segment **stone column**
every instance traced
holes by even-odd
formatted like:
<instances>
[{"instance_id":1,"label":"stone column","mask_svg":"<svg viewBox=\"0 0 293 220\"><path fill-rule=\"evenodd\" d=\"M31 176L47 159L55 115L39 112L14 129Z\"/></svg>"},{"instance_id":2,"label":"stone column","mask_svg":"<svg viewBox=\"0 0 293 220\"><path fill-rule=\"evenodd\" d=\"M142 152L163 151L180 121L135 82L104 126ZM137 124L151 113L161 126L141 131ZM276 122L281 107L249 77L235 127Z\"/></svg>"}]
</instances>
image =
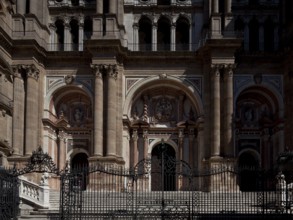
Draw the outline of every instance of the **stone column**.
<instances>
[{"instance_id":1,"label":"stone column","mask_svg":"<svg viewBox=\"0 0 293 220\"><path fill-rule=\"evenodd\" d=\"M220 74L219 65L214 65L212 71L212 98L213 104L212 115L213 119L212 124L212 138L211 155L212 157L216 157L220 156Z\"/></svg>"},{"instance_id":2,"label":"stone column","mask_svg":"<svg viewBox=\"0 0 293 220\"><path fill-rule=\"evenodd\" d=\"M224 125L225 129L224 150L225 155L230 157L233 156L234 152L233 147L233 65L227 65L225 69L224 77L225 89L225 98L224 96L225 102L225 123Z\"/></svg>"},{"instance_id":3,"label":"stone column","mask_svg":"<svg viewBox=\"0 0 293 220\"><path fill-rule=\"evenodd\" d=\"M172 24L171 27L171 46L170 44L171 48L171 51L175 51L176 49L176 24Z\"/></svg>"},{"instance_id":4,"label":"stone column","mask_svg":"<svg viewBox=\"0 0 293 220\"><path fill-rule=\"evenodd\" d=\"M38 16L39 9L40 10L42 10L38 8L38 4L40 0L30 0L30 5L29 3L30 9L30 14L34 14L34 15Z\"/></svg>"},{"instance_id":5,"label":"stone column","mask_svg":"<svg viewBox=\"0 0 293 220\"><path fill-rule=\"evenodd\" d=\"M32 151L38 147L38 114L38 84L39 72L35 66L34 65L26 66L27 76L26 100L25 122L25 155L31 155Z\"/></svg>"},{"instance_id":6,"label":"stone column","mask_svg":"<svg viewBox=\"0 0 293 220\"><path fill-rule=\"evenodd\" d=\"M63 169L65 168L66 158L66 133L65 135L64 131L59 131L59 133L57 135L57 144L59 148L58 151L59 163L58 165L59 169Z\"/></svg>"},{"instance_id":7,"label":"stone column","mask_svg":"<svg viewBox=\"0 0 293 220\"><path fill-rule=\"evenodd\" d=\"M103 14L103 0L96 0L96 13L99 14Z\"/></svg>"},{"instance_id":8,"label":"stone column","mask_svg":"<svg viewBox=\"0 0 293 220\"><path fill-rule=\"evenodd\" d=\"M138 141L138 133L137 129L135 129L133 130L132 139L132 156L131 154L132 158L132 164L131 164L133 168L138 162L138 143L137 145Z\"/></svg>"},{"instance_id":9,"label":"stone column","mask_svg":"<svg viewBox=\"0 0 293 220\"><path fill-rule=\"evenodd\" d=\"M22 77L22 73L23 69L22 69L21 65L20 65L12 67L14 74L13 95L13 101L14 105L13 112L13 150L13 154L18 155L23 155L24 149L23 150L24 144L24 124L25 102L25 93L24 82Z\"/></svg>"},{"instance_id":10,"label":"stone column","mask_svg":"<svg viewBox=\"0 0 293 220\"><path fill-rule=\"evenodd\" d=\"M95 86L94 107L94 147L93 152L94 156L103 156L103 75L102 70L103 72L103 66L101 65L94 65L90 66L92 67L95 79Z\"/></svg>"},{"instance_id":11,"label":"stone column","mask_svg":"<svg viewBox=\"0 0 293 220\"><path fill-rule=\"evenodd\" d=\"M69 17L65 17L64 20L64 49L65 51L69 51L71 50L72 42L70 31Z\"/></svg>"},{"instance_id":12,"label":"stone column","mask_svg":"<svg viewBox=\"0 0 293 220\"><path fill-rule=\"evenodd\" d=\"M152 29L152 51L157 51L157 24L153 24Z\"/></svg>"},{"instance_id":13,"label":"stone column","mask_svg":"<svg viewBox=\"0 0 293 220\"><path fill-rule=\"evenodd\" d=\"M138 43L140 43L139 38L139 32L138 34L139 30L139 27L137 23L133 24L133 45L134 43L133 48L134 51L138 51L141 45Z\"/></svg>"},{"instance_id":14,"label":"stone column","mask_svg":"<svg viewBox=\"0 0 293 220\"><path fill-rule=\"evenodd\" d=\"M149 158L148 157L148 130L144 129L146 130L143 130L143 134L144 144L144 158L143 159Z\"/></svg>"},{"instance_id":15,"label":"stone column","mask_svg":"<svg viewBox=\"0 0 293 220\"><path fill-rule=\"evenodd\" d=\"M178 152L179 154L177 159L182 160L183 160L184 154L183 156L184 141L184 129L180 128L182 129L179 129L179 133L178 137L179 143L179 147L178 145L179 152Z\"/></svg>"},{"instance_id":16,"label":"stone column","mask_svg":"<svg viewBox=\"0 0 293 220\"><path fill-rule=\"evenodd\" d=\"M225 0L225 4L226 8L225 11L228 15L229 14L231 13L232 1L232 0Z\"/></svg>"},{"instance_id":17,"label":"stone column","mask_svg":"<svg viewBox=\"0 0 293 220\"><path fill-rule=\"evenodd\" d=\"M109 0L109 13L112 14L116 14L117 8L116 6L117 0Z\"/></svg>"},{"instance_id":18,"label":"stone column","mask_svg":"<svg viewBox=\"0 0 293 220\"><path fill-rule=\"evenodd\" d=\"M260 22L259 29L259 49L260 51L264 51L264 23L262 22Z\"/></svg>"},{"instance_id":19,"label":"stone column","mask_svg":"<svg viewBox=\"0 0 293 220\"><path fill-rule=\"evenodd\" d=\"M194 156L194 140L195 136L194 134L194 130L195 129L191 128L189 130L189 163L193 169L194 165L195 159Z\"/></svg>"},{"instance_id":20,"label":"stone column","mask_svg":"<svg viewBox=\"0 0 293 220\"><path fill-rule=\"evenodd\" d=\"M213 11L211 19L211 30L212 38L217 38L221 36L222 29L221 24L222 23L221 21L222 19L220 14L219 13L219 0L213 0Z\"/></svg>"},{"instance_id":21,"label":"stone column","mask_svg":"<svg viewBox=\"0 0 293 220\"><path fill-rule=\"evenodd\" d=\"M117 70L117 66L115 65L111 65L107 66L107 148L106 155L111 157L115 157L116 155L116 82L118 73Z\"/></svg>"},{"instance_id":22,"label":"stone column","mask_svg":"<svg viewBox=\"0 0 293 220\"><path fill-rule=\"evenodd\" d=\"M274 45L273 49L276 50L280 49L279 48L279 25L275 24L274 27Z\"/></svg>"},{"instance_id":23,"label":"stone column","mask_svg":"<svg viewBox=\"0 0 293 220\"><path fill-rule=\"evenodd\" d=\"M26 0L17 0L16 3L16 9L18 14L24 15L26 12Z\"/></svg>"},{"instance_id":24,"label":"stone column","mask_svg":"<svg viewBox=\"0 0 293 220\"><path fill-rule=\"evenodd\" d=\"M244 40L245 38L244 45L244 49L245 51L249 51L249 28L248 21L246 21L244 27Z\"/></svg>"},{"instance_id":25,"label":"stone column","mask_svg":"<svg viewBox=\"0 0 293 220\"><path fill-rule=\"evenodd\" d=\"M78 44L78 49L79 51L83 51L83 47L84 35L84 17L80 17L79 20L79 29Z\"/></svg>"},{"instance_id":26,"label":"stone column","mask_svg":"<svg viewBox=\"0 0 293 220\"><path fill-rule=\"evenodd\" d=\"M54 23L50 23L52 24L49 24L50 34L50 44L51 44L49 48L50 51L56 51L57 47L56 48L57 44L57 38L56 31L57 29Z\"/></svg>"},{"instance_id":27,"label":"stone column","mask_svg":"<svg viewBox=\"0 0 293 220\"><path fill-rule=\"evenodd\" d=\"M212 6L213 10L213 13L219 13L219 0L213 0L213 8Z\"/></svg>"},{"instance_id":28,"label":"stone column","mask_svg":"<svg viewBox=\"0 0 293 220\"><path fill-rule=\"evenodd\" d=\"M183 120L184 108L183 104L185 103L183 103L184 99L184 95L180 95L179 97L178 110L178 117L179 121L182 121Z\"/></svg>"}]
</instances>

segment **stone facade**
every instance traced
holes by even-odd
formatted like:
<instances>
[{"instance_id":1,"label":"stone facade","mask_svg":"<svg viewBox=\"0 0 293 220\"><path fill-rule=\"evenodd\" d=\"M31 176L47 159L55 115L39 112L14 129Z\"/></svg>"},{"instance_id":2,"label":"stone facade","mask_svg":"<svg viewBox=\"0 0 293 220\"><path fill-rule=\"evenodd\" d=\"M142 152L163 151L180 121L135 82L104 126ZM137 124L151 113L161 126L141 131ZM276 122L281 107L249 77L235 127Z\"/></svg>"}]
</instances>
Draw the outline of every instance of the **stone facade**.
<instances>
[{"instance_id":1,"label":"stone facade","mask_svg":"<svg viewBox=\"0 0 293 220\"><path fill-rule=\"evenodd\" d=\"M143 159L152 157L154 149L163 141L172 147L178 160L185 160L196 170L230 160L237 166L259 166L272 169L279 153L293 146L292 132L293 120L292 80L293 76L292 51L292 20L290 16L293 10L291 1L205 0L118 0L36 0L22 1L2 0L0 4L0 145L1 165L8 166L16 162L21 164L40 146L49 153L60 170L68 160L72 166L85 166L96 161L131 167Z\"/></svg>"}]
</instances>

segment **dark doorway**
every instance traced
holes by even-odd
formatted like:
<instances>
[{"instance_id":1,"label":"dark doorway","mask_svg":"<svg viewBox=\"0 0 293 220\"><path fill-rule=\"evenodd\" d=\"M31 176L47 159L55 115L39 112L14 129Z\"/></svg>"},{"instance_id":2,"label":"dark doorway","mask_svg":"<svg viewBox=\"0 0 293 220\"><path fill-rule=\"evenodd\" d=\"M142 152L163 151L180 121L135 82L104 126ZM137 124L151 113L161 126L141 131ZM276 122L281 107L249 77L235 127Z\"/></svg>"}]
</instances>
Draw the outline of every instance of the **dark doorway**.
<instances>
[{"instance_id":1,"label":"dark doorway","mask_svg":"<svg viewBox=\"0 0 293 220\"><path fill-rule=\"evenodd\" d=\"M250 152L246 152L240 155L238 164L240 173L239 182L240 190L243 191L257 191L258 187L259 173L259 164L257 159Z\"/></svg>"},{"instance_id":2,"label":"dark doorway","mask_svg":"<svg viewBox=\"0 0 293 220\"><path fill-rule=\"evenodd\" d=\"M89 167L88 160L88 156L84 153L78 153L72 158L71 163L71 169L73 174L79 176L77 177L81 179L81 186L80 186L82 190L86 190L86 188L88 180L88 165Z\"/></svg>"},{"instance_id":3,"label":"dark doorway","mask_svg":"<svg viewBox=\"0 0 293 220\"><path fill-rule=\"evenodd\" d=\"M152 160L151 167L152 171L151 182L151 187L152 191L175 191L176 189L176 174L175 176L176 168L176 155L175 151L170 145L166 144L158 144L152 151Z\"/></svg>"}]
</instances>

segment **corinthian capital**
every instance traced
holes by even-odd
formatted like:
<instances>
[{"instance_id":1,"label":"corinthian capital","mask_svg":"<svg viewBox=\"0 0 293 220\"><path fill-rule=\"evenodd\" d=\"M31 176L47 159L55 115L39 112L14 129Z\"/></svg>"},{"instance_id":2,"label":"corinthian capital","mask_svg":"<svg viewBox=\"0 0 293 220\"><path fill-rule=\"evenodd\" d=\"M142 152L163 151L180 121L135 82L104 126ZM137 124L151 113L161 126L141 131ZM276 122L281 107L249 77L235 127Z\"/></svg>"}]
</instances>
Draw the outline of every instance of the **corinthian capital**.
<instances>
[{"instance_id":1,"label":"corinthian capital","mask_svg":"<svg viewBox=\"0 0 293 220\"><path fill-rule=\"evenodd\" d=\"M107 76L110 78L112 78L116 80L117 78L118 72L117 65L108 65L107 68Z\"/></svg>"},{"instance_id":2,"label":"corinthian capital","mask_svg":"<svg viewBox=\"0 0 293 220\"><path fill-rule=\"evenodd\" d=\"M101 78L102 80L103 76L103 65L99 64L91 64L92 71L95 77Z\"/></svg>"},{"instance_id":3,"label":"corinthian capital","mask_svg":"<svg viewBox=\"0 0 293 220\"><path fill-rule=\"evenodd\" d=\"M212 64L211 66L211 70L212 76L216 77L220 77L220 70L225 66L221 64Z\"/></svg>"},{"instance_id":4,"label":"corinthian capital","mask_svg":"<svg viewBox=\"0 0 293 220\"><path fill-rule=\"evenodd\" d=\"M236 64L226 64L225 67L225 75L228 76L232 76L235 68L236 68Z\"/></svg>"},{"instance_id":5,"label":"corinthian capital","mask_svg":"<svg viewBox=\"0 0 293 220\"><path fill-rule=\"evenodd\" d=\"M30 65L27 65L25 69L26 69L27 76L28 78L30 77L36 79L34 80L38 80L39 76L39 71L35 66L34 64Z\"/></svg>"},{"instance_id":6,"label":"corinthian capital","mask_svg":"<svg viewBox=\"0 0 293 220\"><path fill-rule=\"evenodd\" d=\"M22 74L24 70L22 67L22 65L14 65L12 66L13 76L18 78L22 78Z\"/></svg>"}]
</instances>

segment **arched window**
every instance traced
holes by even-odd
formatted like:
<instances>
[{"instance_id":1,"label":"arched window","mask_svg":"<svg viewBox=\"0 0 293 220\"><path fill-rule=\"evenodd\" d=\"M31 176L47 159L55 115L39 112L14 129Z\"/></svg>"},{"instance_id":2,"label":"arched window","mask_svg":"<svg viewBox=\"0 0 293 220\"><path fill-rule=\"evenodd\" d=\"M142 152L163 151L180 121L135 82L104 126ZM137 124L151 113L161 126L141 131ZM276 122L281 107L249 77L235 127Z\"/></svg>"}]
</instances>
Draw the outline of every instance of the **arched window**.
<instances>
[{"instance_id":1,"label":"arched window","mask_svg":"<svg viewBox=\"0 0 293 220\"><path fill-rule=\"evenodd\" d=\"M91 39L91 37L93 33L93 23L91 18L90 17L86 17L84 21L84 39L86 40Z\"/></svg>"},{"instance_id":2,"label":"arched window","mask_svg":"<svg viewBox=\"0 0 293 220\"><path fill-rule=\"evenodd\" d=\"M74 50L78 50L79 36L78 37L79 33L79 30L78 21L74 19L70 21L70 28L72 43L72 49Z\"/></svg>"},{"instance_id":3,"label":"arched window","mask_svg":"<svg viewBox=\"0 0 293 220\"><path fill-rule=\"evenodd\" d=\"M189 22L186 18L181 17L177 20L176 25L176 50L188 50L189 48L190 41L189 32L190 27Z\"/></svg>"},{"instance_id":4,"label":"arched window","mask_svg":"<svg viewBox=\"0 0 293 220\"><path fill-rule=\"evenodd\" d=\"M64 50L64 22L62 20L58 19L55 23L56 28L57 40L57 50Z\"/></svg>"},{"instance_id":5,"label":"arched window","mask_svg":"<svg viewBox=\"0 0 293 220\"><path fill-rule=\"evenodd\" d=\"M151 20L146 17L142 17L139 22L139 50L151 50L152 46L152 25Z\"/></svg>"},{"instance_id":6,"label":"arched window","mask_svg":"<svg viewBox=\"0 0 293 220\"><path fill-rule=\"evenodd\" d=\"M259 51L259 24L256 18L254 17L249 23L249 50L252 52Z\"/></svg>"},{"instance_id":7,"label":"arched window","mask_svg":"<svg viewBox=\"0 0 293 220\"><path fill-rule=\"evenodd\" d=\"M264 50L267 51L273 51L274 49L274 26L273 21L269 18L265 21L264 26Z\"/></svg>"},{"instance_id":8,"label":"arched window","mask_svg":"<svg viewBox=\"0 0 293 220\"><path fill-rule=\"evenodd\" d=\"M170 46L171 28L170 28L171 26L170 21L165 17L161 17L158 22L157 39L157 49L160 50L170 50Z\"/></svg>"}]
</instances>

